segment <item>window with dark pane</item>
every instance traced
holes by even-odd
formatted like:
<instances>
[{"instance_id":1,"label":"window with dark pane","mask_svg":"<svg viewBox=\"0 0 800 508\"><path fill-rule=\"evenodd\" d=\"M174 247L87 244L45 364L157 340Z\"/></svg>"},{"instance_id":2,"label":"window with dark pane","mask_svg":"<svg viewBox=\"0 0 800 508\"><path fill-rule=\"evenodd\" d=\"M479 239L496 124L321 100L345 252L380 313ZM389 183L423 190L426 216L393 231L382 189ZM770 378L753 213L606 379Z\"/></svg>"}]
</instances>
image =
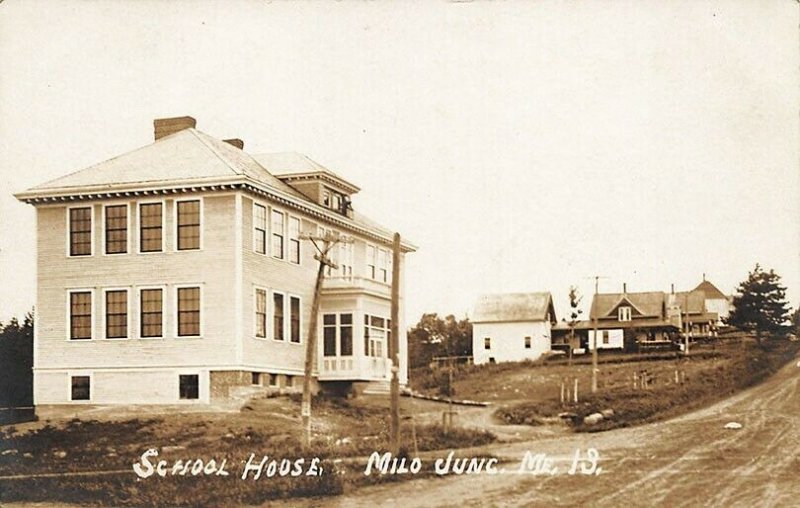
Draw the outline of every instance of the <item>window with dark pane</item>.
<instances>
[{"instance_id":1,"label":"window with dark pane","mask_svg":"<svg viewBox=\"0 0 800 508\"><path fill-rule=\"evenodd\" d=\"M70 340L92 339L92 303L91 292L74 292L70 293Z\"/></svg>"},{"instance_id":2,"label":"window with dark pane","mask_svg":"<svg viewBox=\"0 0 800 508\"><path fill-rule=\"evenodd\" d=\"M367 247L367 276L372 279L376 279L376 247L369 245Z\"/></svg>"},{"instance_id":3,"label":"window with dark pane","mask_svg":"<svg viewBox=\"0 0 800 508\"><path fill-rule=\"evenodd\" d=\"M78 256L91 255L92 236L91 227L91 207L83 207L81 208L73 208L69 210L70 256Z\"/></svg>"},{"instance_id":4,"label":"window with dark pane","mask_svg":"<svg viewBox=\"0 0 800 508\"><path fill-rule=\"evenodd\" d=\"M127 242L128 232L127 228L128 220L127 218L128 210L128 205L105 206L105 254L118 254L127 252Z\"/></svg>"},{"instance_id":5,"label":"window with dark pane","mask_svg":"<svg viewBox=\"0 0 800 508\"><path fill-rule=\"evenodd\" d=\"M267 221L267 216L266 207L254 203L254 211L253 215L254 225L254 248L257 253L266 254Z\"/></svg>"},{"instance_id":6,"label":"window with dark pane","mask_svg":"<svg viewBox=\"0 0 800 508\"><path fill-rule=\"evenodd\" d=\"M90 376L71 376L71 400L75 401L82 400L90 400L90 382L91 384Z\"/></svg>"},{"instance_id":7,"label":"window with dark pane","mask_svg":"<svg viewBox=\"0 0 800 508\"><path fill-rule=\"evenodd\" d=\"M272 210L272 256L280 259L284 259L284 215L281 211Z\"/></svg>"},{"instance_id":8,"label":"window with dark pane","mask_svg":"<svg viewBox=\"0 0 800 508\"><path fill-rule=\"evenodd\" d=\"M123 290L115 290L105 292L106 308L106 338L127 338L127 291Z\"/></svg>"},{"instance_id":9,"label":"window with dark pane","mask_svg":"<svg viewBox=\"0 0 800 508\"><path fill-rule=\"evenodd\" d=\"M300 264L300 220L292 216L289 221L289 261L296 264Z\"/></svg>"},{"instance_id":10,"label":"window with dark pane","mask_svg":"<svg viewBox=\"0 0 800 508\"><path fill-rule=\"evenodd\" d=\"M179 399L199 399L199 375L179 375Z\"/></svg>"},{"instance_id":11,"label":"window with dark pane","mask_svg":"<svg viewBox=\"0 0 800 508\"><path fill-rule=\"evenodd\" d=\"M255 296L255 312L256 326L255 333L256 337L262 338L266 338L267 314L267 297L266 290L260 289L256 289Z\"/></svg>"},{"instance_id":12,"label":"window with dark pane","mask_svg":"<svg viewBox=\"0 0 800 508\"><path fill-rule=\"evenodd\" d=\"M163 208L161 203L146 203L140 205L140 252L157 252L162 251L162 222Z\"/></svg>"},{"instance_id":13,"label":"window with dark pane","mask_svg":"<svg viewBox=\"0 0 800 508\"><path fill-rule=\"evenodd\" d=\"M192 200L190 201L181 201L177 202L177 246L178 250L194 250L200 248L200 200Z\"/></svg>"},{"instance_id":14,"label":"window with dark pane","mask_svg":"<svg viewBox=\"0 0 800 508\"><path fill-rule=\"evenodd\" d=\"M280 293L273 293L273 338L276 340L284 340L284 295Z\"/></svg>"},{"instance_id":15,"label":"window with dark pane","mask_svg":"<svg viewBox=\"0 0 800 508\"><path fill-rule=\"evenodd\" d=\"M324 356L336 356L336 336L337 318L336 314L325 314L323 317L323 350Z\"/></svg>"},{"instance_id":16,"label":"window with dark pane","mask_svg":"<svg viewBox=\"0 0 800 508\"><path fill-rule=\"evenodd\" d=\"M163 334L163 289L143 289L140 294L141 299L140 308L141 337L161 337Z\"/></svg>"},{"instance_id":17,"label":"window with dark pane","mask_svg":"<svg viewBox=\"0 0 800 508\"><path fill-rule=\"evenodd\" d=\"M290 297L290 341L294 343L300 343L301 340L300 323L301 316L300 315L301 310L300 305L300 299L297 297Z\"/></svg>"},{"instance_id":18,"label":"window with dark pane","mask_svg":"<svg viewBox=\"0 0 800 508\"><path fill-rule=\"evenodd\" d=\"M352 356L353 352L353 325L352 314L339 314L340 324L339 330L340 338L339 336L340 344L340 356Z\"/></svg>"},{"instance_id":19,"label":"window with dark pane","mask_svg":"<svg viewBox=\"0 0 800 508\"><path fill-rule=\"evenodd\" d=\"M178 336L200 336L200 287L191 287L189 288L178 288Z\"/></svg>"}]
</instances>

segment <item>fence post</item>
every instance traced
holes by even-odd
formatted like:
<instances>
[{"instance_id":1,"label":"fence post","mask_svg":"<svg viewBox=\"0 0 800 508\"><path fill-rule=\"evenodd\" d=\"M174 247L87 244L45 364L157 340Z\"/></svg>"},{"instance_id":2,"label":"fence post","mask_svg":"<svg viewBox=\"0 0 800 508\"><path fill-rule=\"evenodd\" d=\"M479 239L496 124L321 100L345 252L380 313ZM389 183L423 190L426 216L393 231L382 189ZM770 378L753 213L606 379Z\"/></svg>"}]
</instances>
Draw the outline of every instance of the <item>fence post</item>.
<instances>
[{"instance_id":1,"label":"fence post","mask_svg":"<svg viewBox=\"0 0 800 508\"><path fill-rule=\"evenodd\" d=\"M578 395L578 380L576 377L574 380L574 403L578 403L579 398Z\"/></svg>"}]
</instances>

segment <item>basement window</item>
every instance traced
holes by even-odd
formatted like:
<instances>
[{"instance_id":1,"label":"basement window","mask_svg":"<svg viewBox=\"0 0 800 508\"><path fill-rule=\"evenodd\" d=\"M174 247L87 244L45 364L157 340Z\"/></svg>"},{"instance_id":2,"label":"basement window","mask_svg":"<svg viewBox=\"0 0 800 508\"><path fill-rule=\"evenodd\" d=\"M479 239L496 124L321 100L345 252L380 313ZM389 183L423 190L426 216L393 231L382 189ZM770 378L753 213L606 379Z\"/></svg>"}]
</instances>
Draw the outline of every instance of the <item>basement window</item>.
<instances>
[{"instance_id":1,"label":"basement window","mask_svg":"<svg viewBox=\"0 0 800 508\"><path fill-rule=\"evenodd\" d=\"M194 374L192 375L179 375L179 398L183 400L190 400L199 399L199 375Z\"/></svg>"},{"instance_id":2,"label":"basement window","mask_svg":"<svg viewBox=\"0 0 800 508\"><path fill-rule=\"evenodd\" d=\"M90 376L71 376L71 400L76 401L86 401L90 400L90 389L91 383Z\"/></svg>"},{"instance_id":3,"label":"basement window","mask_svg":"<svg viewBox=\"0 0 800 508\"><path fill-rule=\"evenodd\" d=\"M261 377L260 373L256 372L252 372L251 375L251 384L254 385L261 385Z\"/></svg>"}]
</instances>

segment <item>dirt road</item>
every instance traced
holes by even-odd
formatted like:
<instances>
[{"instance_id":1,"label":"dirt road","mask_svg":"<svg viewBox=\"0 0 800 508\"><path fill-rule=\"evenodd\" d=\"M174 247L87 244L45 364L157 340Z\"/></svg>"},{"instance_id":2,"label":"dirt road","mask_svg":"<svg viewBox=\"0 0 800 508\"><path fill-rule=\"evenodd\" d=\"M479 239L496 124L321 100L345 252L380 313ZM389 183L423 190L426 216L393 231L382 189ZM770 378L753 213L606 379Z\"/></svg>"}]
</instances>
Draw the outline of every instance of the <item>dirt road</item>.
<instances>
[{"instance_id":1,"label":"dirt road","mask_svg":"<svg viewBox=\"0 0 800 508\"><path fill-rule=\"evenodd\" d=\"M343 497L325 500L325 506L364 507L397 505L406 508L421 506L572 506L584 505L636 507L641 506L725 506L800 506L800 364L795 360L764 383L706 409L665 422L595 434L573 434L511 444L489 446L482 449L506 460L505 474L434 477L358 489ZM591 447L600 453L602 470L599 475L567 474L576 449L585 450ZM557 470L555 475L518 474L517 470L526 451L548 454ZM724 428L728 422L740 422L743 428L734 430ZM426 462L423 468L432 468L432 462ZM321 502L311 500L308 507Z\"/></svg>"}]
</instances>

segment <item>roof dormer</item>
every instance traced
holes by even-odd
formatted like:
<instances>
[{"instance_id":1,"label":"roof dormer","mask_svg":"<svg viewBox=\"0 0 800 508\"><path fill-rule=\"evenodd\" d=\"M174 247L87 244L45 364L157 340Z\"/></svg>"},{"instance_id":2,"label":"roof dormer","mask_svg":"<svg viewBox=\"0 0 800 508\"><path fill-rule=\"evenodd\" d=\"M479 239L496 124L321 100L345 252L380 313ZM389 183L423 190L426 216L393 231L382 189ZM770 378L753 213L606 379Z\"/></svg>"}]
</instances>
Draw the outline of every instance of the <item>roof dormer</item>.
<instances>
[{"instance_id":1,"label":"roof dormer","mask_svg":"<svg viewBox=\"0 0 800 508\"><path fill-rule=\"evenodd\" d=\"M272 174L314 202L348 217L352 217L351 196L358 192L360 188L305 156L294 152L255 155L254 158Z\"/></svg>"}]
</instances>

